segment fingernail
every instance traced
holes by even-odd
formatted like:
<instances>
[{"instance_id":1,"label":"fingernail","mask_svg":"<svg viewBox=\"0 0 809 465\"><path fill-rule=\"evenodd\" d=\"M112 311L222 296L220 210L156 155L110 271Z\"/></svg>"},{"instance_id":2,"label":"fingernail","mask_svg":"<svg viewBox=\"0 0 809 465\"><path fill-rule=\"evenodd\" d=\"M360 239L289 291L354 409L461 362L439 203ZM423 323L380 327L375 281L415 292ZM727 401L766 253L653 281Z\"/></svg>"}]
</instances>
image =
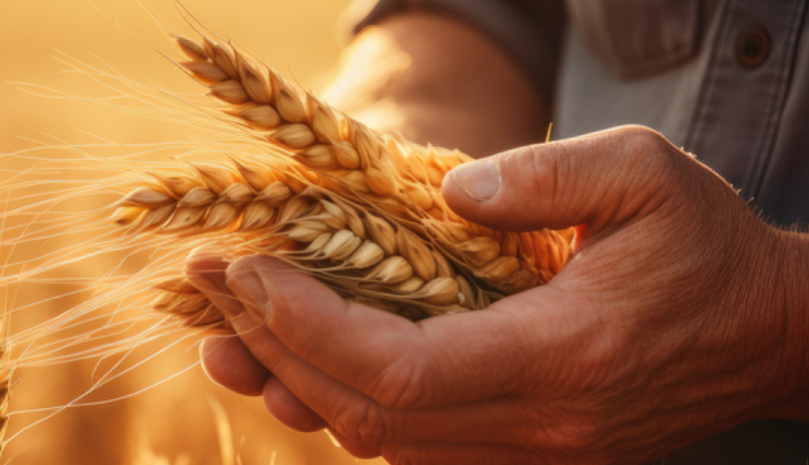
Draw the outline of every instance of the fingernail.
<instances>
[{"instance_id":1,"label":"fingernail","mask_svg":"<svg viewBox=\"0 0 809 465\"><path fill-rule=\"evenodd\" d=\"M204 273L189 274L189 278L193 285L209 298L220 311L230 320L239 316L244 310L225 283L224 272Z\"/></svg>"},{"instance_id":2,"label":"fingernail","mask_svg":"<svg viewBox=\"0 0 809 465\"><path fill-rule=\"evenodd\" d=\"M223 341L222 336L213 336L203 339L200 343L198 349L199 356L200 360L205 360L213 353L218 350ZM207 375L207 370L205 365L203 362L203 369Z\"/></svg>"},{"instance_id":3,"label":"fingernail","mask_svg":"<svg viewBox=\"0 0 809 465\"><path fill-rule=\"evenodd\" d=\"M469 197L479 202L483 202L492 198L499 190L501 186L501 176L496 164L491 160L481 160L460 165L450 172L450 177L455 184Z\"/></svg>"},{"instance_id":4,"label":"fingernail","mask_svg":"<svg viewBox=\"0 0 809 465\"><path fill-rule=\"evenodd\" d=\"M264 282L258 274L254 271L244 271L230 276L227 281L228 287L239 297L247 311L257 322L264 323L269 319L271 311L270 301L266 289Z\"/></svg>"}]
</instances>

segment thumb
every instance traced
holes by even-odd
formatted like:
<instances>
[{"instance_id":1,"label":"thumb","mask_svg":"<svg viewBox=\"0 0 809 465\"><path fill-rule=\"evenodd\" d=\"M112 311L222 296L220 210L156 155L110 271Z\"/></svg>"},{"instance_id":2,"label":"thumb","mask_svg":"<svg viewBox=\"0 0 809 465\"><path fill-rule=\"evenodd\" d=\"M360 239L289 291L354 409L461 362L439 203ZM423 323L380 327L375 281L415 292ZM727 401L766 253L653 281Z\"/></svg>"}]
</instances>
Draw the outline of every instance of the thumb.
<instances>
[{"instance_id":1,"label":"thumb","mask_svg":"<svg viewBox=\"0 0 809 465\"><path fill-rule=\"evenodd\" d=\"M654 131L641 127L621 127L573 139L525 147L459 166L450 172L443 183L442 192L447 203L453 211L468 220L492 228L516 231L564 228L586 224L589 235L610 226L620 224L656 209L668 198L676 172L684 167L690 158Z\"/></svg>"}]
</instances>

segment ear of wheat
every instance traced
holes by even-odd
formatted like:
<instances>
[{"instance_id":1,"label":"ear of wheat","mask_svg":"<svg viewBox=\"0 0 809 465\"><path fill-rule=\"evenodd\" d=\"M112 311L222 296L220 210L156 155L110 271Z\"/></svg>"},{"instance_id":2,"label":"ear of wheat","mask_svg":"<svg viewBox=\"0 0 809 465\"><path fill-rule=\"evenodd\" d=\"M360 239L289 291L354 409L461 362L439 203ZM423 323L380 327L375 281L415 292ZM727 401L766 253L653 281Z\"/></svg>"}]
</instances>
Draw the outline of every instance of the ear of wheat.
<instances>
[{"instance_id":1,"label":"ear of wheat","mask_svg":"<svg viewBox=\"0 0 809 465\"><path fill-rule=\"evenodd\" d=\"M279 74L230 43L203 36L201 44L176 34L173 39L189 60L180 64L192 77L210 88L209 94L220 102L224 118L276 156L258 162L241 159L238 153L230 154L230 164L191 164L191 168L157 175L121 199L114 220L134 234L199 235L239 237L243 246L230 250L233 256L257 253L273 254L320 278L343 296L413 318L481 309L500 298L546 283L566 264L572 232L547 230L517 233L493 230L468 222L453 213L441 198L440 187L446 172L471 158L461 153L435 147L424 147L374 131L287 82ZM177 278L155 286L163 292L154 305L158 310L179 315L192 327L222 323L220 313L184 279Z\"/></svg>"},{"instance_id":2,"label":"ear of wheat","mask_svg":"<svg viewBox=\"0 0 809 465\"><path fill-rule=\"evenodd\" d=\"M0 272L0 286L12 286L37 277L48 286L59 267L115 253L110 269L89 278L70 275L66 282L84 287L91 282L95 294L54 318L13 334L0 347L0 432L6 430L10 369L125 354L144 343L168 336L174 341L228 325L221 313L182 276L182 260L193 248L208 244L230 259L253 254L271 254L320 279L343 297L414 319L482 309L501 298L549 282L569 260L572 230L515 232L493 230L464 220L449 209L439 191L446 173L471 158L459 152L431 146L424 147L368 128L283 79L278 73L229 42L202 35L200 43L175 34L174 40L187 59L177 65L209 89L213 108L201 108L116 75L106 75L137 96L159 95L158 103L183 103L169 109L166 119L217 130L234 138L214 147L227 153L212 160L186 156L183 160L153 162L88 156L51 160L32 157L33 166L0 183L0 191L13 201L4 205L4 234L0 251L28 245L33 249L59 235L73 235L75 243L34 259L10 260L10 250ZM97 208L60 208L63 202L89 198ZM94 387L105 385L130 370L115 367ZM79 63L94 80L105 72ZM25 190L44 184L53 189L43 195ZM132 258L142 266L124 270L121 261ZM52 179L65 171L88 179ZM115 210L112 219L98 220L99 212ZM117 200L111 209L102 208L112 193ZM181 325L199 329L177 337ZM193 153L197 146L189 143L178 148ZM93 176L107 172L117 173L99 180ZM46 343L44 336L60 337L65 339ZM144 314L143 307L159 310ZM13 348L15 360L6 360Z\"/></svg>"}]
</instances>

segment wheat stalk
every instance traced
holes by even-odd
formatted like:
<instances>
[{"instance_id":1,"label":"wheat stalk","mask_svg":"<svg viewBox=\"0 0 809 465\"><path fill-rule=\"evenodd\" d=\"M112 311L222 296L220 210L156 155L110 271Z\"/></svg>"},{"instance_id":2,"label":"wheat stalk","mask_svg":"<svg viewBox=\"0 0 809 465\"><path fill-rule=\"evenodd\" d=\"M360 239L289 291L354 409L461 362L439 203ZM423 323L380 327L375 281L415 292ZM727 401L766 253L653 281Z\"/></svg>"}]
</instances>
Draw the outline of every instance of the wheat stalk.
<instances>
[{"instance_id":1,"label":"wheat stalk","mask_svg":"<svg viewBox=\"0 0 809 465\"><path fill-rule=\"evenodd\" d=\"M344 296L413 318L486 308L493 300L548 282L568 261L571 233L545 230L519 233L496 231L465 221L450 210L441 197L440 186L447 171L472 159L461 152L422 146L379 133L333 109L313 95L295 88L273 70L234 46L203 36L201 44L179 35L172 38L190 60L179 64L210 90L210 94L221 103L222 116L274 155L258 163L231 153L232 165L191 163L191 170L178 167L178 172L156 174L121 200L114 220L136 234L150 233L188 235L201 234L239 236L245 244L233 254L268 253L279 256L323 280ZM182 316L192 326L223 323L221 314L186 281L180 278L156 286L165 292L154 305L157 309Z\"/></svg>"},{"instance_id":2,"label":"wheat stalk","mask_svg":"<svg viewBox=\"0 0 809 465\"><path fill-rule=\"evenodd\" d=\"M161 314L144 318L139 309L153 297L141 291L155 287L159 293L149 307L176 316L184 325L205 328L227 327L222 314L179 273L180 258L201 243L217 246L229 259L257 253L275 255L323 281L342 296L414 319L486 308L498 299L548 282L568 262L572 231L505 232L488 229L461 219L448 208L439 189L447 172L472 158L457 151L419 145L372 130L289 83L269 67L252 58L232 44L205 37L198 43L177 35L173 38L189 60L179 65L209 89L217 105L205 127L220 127L223 121L263 156L238 151L238 143L221 144L232 150L224 161L212 163L174 161L156 164L79 157L83 171L89 158L100 169L121 173L96 184L84 182L62 188L54 181L53 204L87 195L94 199L134 179L117 203L113 221L124 229L124 236L91 220L97 212L88 212L88 218L75 218L75 210L30 212L48 202L35 197L18 201L31 204L6 210L23 224L25 217L40 222L40 227L28 232L28 224L17 225L22 235L4 246L50 239L69 216L71 232L83 236L79 244L41 258L43 264L6 263L0 284L9 285L103 253L128 250L132 253L159 251L166 254L125 279L112 272L97 281L108 285L99 294L55 319L13 335L0 351L0 434L6 430L10 370L15 366L35 365L54 355L51 344L28 350L43 335L74 327L82 317L93 322L111 307L118 317L103 329L65 340L66 348L78 351L56 359L70 361L101 354L124 352L148 339L175 334L176 325L165 325ZM116 330L144 320L158 322L119 343L110 341ZM200 115L186 109L170 114L200 122ZM54 167L40 167L31 172L53 177ZM10 349L25 348L14 362L6 360ZM99 344L97 349L77 350L85 340ZM115 79L139 92L143 89L116 75ZM17 192L13 183L3 192Z\"/></svg>"},{"instance_id":3,"label":"wheat stalk","mask_svg":"<svg viewBox=\"0 0 809 465\"><path fill-rule=\"evenodd\" d=\"M11 379L13 368L9 363L10 353L7 343L8 329L8 315L6 314L0 316L0 415L0 456L1 458L7 442L3 440L8 426L9 418L8 414L11 391Z\"/></svg>"}]
</instances>

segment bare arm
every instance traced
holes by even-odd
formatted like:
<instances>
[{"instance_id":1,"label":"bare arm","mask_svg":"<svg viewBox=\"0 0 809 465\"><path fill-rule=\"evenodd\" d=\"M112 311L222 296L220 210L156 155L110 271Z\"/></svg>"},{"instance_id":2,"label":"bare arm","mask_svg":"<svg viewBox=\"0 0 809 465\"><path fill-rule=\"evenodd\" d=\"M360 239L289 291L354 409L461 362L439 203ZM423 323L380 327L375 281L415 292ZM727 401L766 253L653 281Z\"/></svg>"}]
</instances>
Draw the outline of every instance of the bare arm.
<instances>
[{"instance_id":1,"label":"bare arm","mask_svg":"<svg viewBox=\"0 0 809 465\"><path fill-rule=\"evenodd\" d=\"M462 21L434 13L409 12L390 17L379 25L365 29L344 54L337 76L325 93L325 99L342 110L379 130L390 132L398 131L411 141L460 149L474 156L490 155L511 148L538 142L544 139L549 119L549 107L544 97L540 96L522 70L487 37Z\"/></svg>"}]
</instances>

